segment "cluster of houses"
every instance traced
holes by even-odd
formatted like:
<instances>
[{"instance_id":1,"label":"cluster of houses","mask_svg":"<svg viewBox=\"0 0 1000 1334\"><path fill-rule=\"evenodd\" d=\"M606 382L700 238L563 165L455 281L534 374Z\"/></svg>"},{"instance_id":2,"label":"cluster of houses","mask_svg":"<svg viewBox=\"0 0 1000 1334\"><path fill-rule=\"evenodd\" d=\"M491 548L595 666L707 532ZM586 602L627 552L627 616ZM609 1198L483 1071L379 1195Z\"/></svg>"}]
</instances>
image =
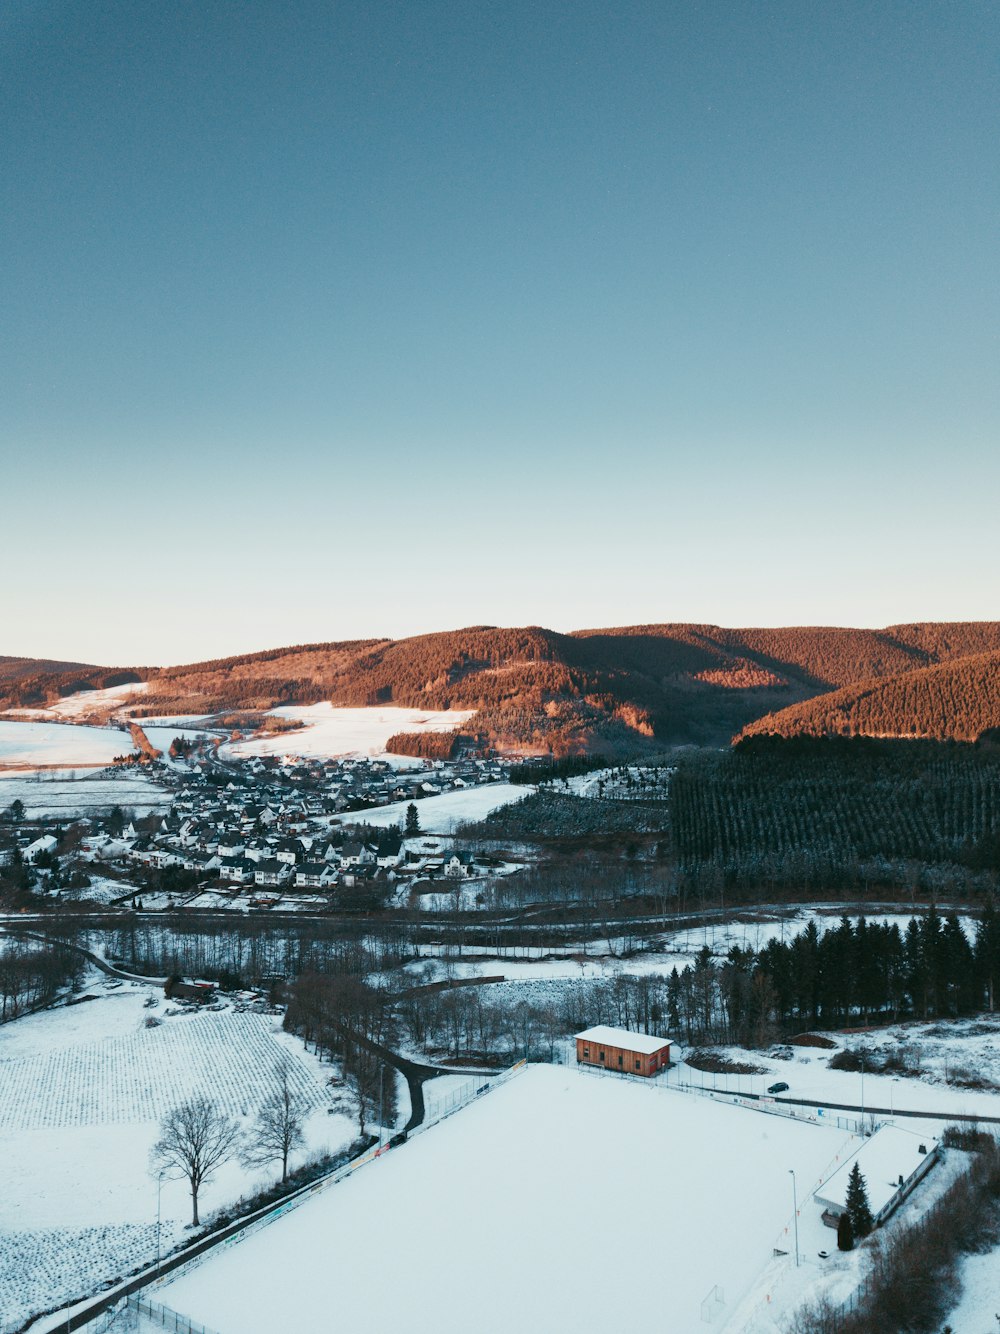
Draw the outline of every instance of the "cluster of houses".
<instances>
[{"instance_id":1,"label":"cluster of houses","mask_svg":"<svg viewBox=\"0 0 1000 1334\"><path fill-rule=\"evenodd\" d=\"M469 852L440 848L440 840L416 836L404 839L399 829L373 831L366 842L326 820L312 822L300 812L253 804L222 804L196 812L177 804L168 815L129 823L113 849L139 866L161 869L176 866L227 885L283 892L328 893L339 887L352 888L370 881L391 889L400 878L462 880L485 873Z\"/></svg>"},{"instance_id":2,"label":"cluster of houses","mask_svg":"<svg viewBox=\"0 0 1000 1334\"><path fill-rule=\"evenodd\" d=\"M475 757L430 762L420 768L400 771L378 759L298 759L266 756L222 763L213 749L199 748L182 767L173 766L170 776L174 792L170 813L133 819L122 813L78 822L88 828L82 859L161 871L176 867L196 875L198 887L231 894L250 893L259 907L289 895L333 896L337 890L371 886L384 901L414 886L419 894L488 875L500 868L433 837L405 833L397 826L377 830L365 825L366 811L394 802L413 803L420 814L423 798L507 777L499 761ZM29 819L30 827L17 830L17 844L25 863L56 847L58 829ZM5 825L0 831L0 862L16 855L3 844L16 836Z\"/></svg>"}]
</instances>

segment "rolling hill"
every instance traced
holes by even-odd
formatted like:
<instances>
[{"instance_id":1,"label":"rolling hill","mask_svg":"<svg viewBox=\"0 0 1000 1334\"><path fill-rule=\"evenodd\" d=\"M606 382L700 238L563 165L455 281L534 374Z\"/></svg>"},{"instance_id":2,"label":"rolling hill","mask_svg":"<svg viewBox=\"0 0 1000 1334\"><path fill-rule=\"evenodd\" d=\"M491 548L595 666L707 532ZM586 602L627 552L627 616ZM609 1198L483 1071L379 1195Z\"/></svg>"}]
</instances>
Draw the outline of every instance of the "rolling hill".
<instances>
[{"instance_id":1,"label":"rolling hill","mask_svg":"<svg viewBox=\"0 0 1000 1334\"><path fill-rule=\"evenodd\" d=\"M821 695L756 721L743 730L743 737L765 734L787 737L818 736L916 737L940 740L974 741L1000 727L1000 651L981 653L890 677L870 680Z\"/></svg>"},{"instance_id":2,"label":"rolling hill","mask_svg":"<svg viewBox=\"0 0 1000 1334\"><path fill-rule=\"evenodd\" d=\"M617 756L674 743L724 744L743 731L829 730L822 708L833 707L834 731L857 726L851 718L879 718L890 735L921 735L919 718L936 716L938 732L966 736L976 724L975 692L995 701L995 675L972 659L1000 656L1000 622L908 624L879 630L821 627L727 629L713 625L659 624L560 633L541 627L505 628L482 626L406 638L313 644L167 668L110 668L19 659L0 659L0 708L39 705L81 688L145 681L147 689L137 704L140 713L216 713L331 700L334 704L476 709L476 717L462 730L485 736L502 747L530 753L601 752ZM950 679L965 702L951 723L946 685ZM887 687L878 704L865 704L880 681ZM915 676L915 693L904 686Z\"/></svg>"}]
</instances>

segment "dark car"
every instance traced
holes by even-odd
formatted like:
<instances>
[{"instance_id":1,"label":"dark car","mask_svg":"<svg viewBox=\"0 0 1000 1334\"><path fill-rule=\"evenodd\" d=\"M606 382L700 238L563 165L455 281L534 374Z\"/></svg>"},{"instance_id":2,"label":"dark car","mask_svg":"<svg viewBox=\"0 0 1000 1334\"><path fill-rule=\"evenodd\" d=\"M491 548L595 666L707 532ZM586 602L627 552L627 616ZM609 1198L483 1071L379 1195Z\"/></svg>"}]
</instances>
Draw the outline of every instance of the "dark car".
<instances>
[{"instance_id":1,"label":"dark car","mask_svg":"<svg viewBox=\"0 0 1000 1334\"><path fill-rule=\"evenodd\" d=\"M776 1094L789 1090L789 1085L785 1082L778 1082L768 1087L767 1092L770 1094Z\"/></svg>"}]
</instances>

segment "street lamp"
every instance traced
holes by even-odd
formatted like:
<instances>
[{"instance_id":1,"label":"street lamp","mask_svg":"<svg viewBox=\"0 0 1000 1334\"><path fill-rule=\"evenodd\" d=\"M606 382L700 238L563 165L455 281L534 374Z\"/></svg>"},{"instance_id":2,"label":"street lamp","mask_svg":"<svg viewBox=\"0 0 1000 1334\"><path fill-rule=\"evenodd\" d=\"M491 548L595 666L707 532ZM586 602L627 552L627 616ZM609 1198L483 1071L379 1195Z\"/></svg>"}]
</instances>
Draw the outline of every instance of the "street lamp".
<instances>
[{"instance_id":1,"label":"street lamp","mask_svg":"<svg viewBox=\"0 0 1000 1334\"><path fill-rule=\"evenodd\" d=\"M797 1215L797 1193L795 1171L789 1168L789 1173L792 1177L793 1193L793 1216L795 1243L795 1249L796 1265L798 1268L800 1261Z\"/></svg>"}]
</instances>

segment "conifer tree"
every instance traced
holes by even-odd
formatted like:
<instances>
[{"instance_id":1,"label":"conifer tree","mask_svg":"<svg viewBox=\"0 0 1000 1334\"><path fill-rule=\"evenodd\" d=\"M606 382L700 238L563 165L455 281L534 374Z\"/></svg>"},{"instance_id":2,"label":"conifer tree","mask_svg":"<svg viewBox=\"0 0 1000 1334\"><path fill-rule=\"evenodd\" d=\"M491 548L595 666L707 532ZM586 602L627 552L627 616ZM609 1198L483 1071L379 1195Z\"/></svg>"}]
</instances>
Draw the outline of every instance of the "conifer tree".
<instances>
[{"instance_id":1,"label":"conifer tree","mask_svg":"<svg viewBox=\"0 0 1000 1334\"><path fill-rule=\"evenodd\" d=\"M406 809L404 834L408 837L417 835L420 831L419 813L417 809L416 804L411 802Z\"/></svg>"},{"instance_id":2,"label":"conifer tree","mask_svg":"<svg viewBox=\"0 0 1000 1334\"><path fill-rule=\"evenodd\" d=\"M845 1212L838 1217L837 1236L838 1250L846 1252L854 1249L854 1233L849 1212Z\"/></svg>"},{"instance_id":3,"label":"conifer tree","mask_svg":"<svg viewBox=\"0 0 1000 1334\"><path fill-rule=\"evenodd\" d=\"M860 1171L859 1163L855 1162L849 1176L846 1200L846 1207L854 1236L861 1239L866 1236L874 1229L874 1220L871 1212L865 1180Z\"/></svg>"}]
</instances>

